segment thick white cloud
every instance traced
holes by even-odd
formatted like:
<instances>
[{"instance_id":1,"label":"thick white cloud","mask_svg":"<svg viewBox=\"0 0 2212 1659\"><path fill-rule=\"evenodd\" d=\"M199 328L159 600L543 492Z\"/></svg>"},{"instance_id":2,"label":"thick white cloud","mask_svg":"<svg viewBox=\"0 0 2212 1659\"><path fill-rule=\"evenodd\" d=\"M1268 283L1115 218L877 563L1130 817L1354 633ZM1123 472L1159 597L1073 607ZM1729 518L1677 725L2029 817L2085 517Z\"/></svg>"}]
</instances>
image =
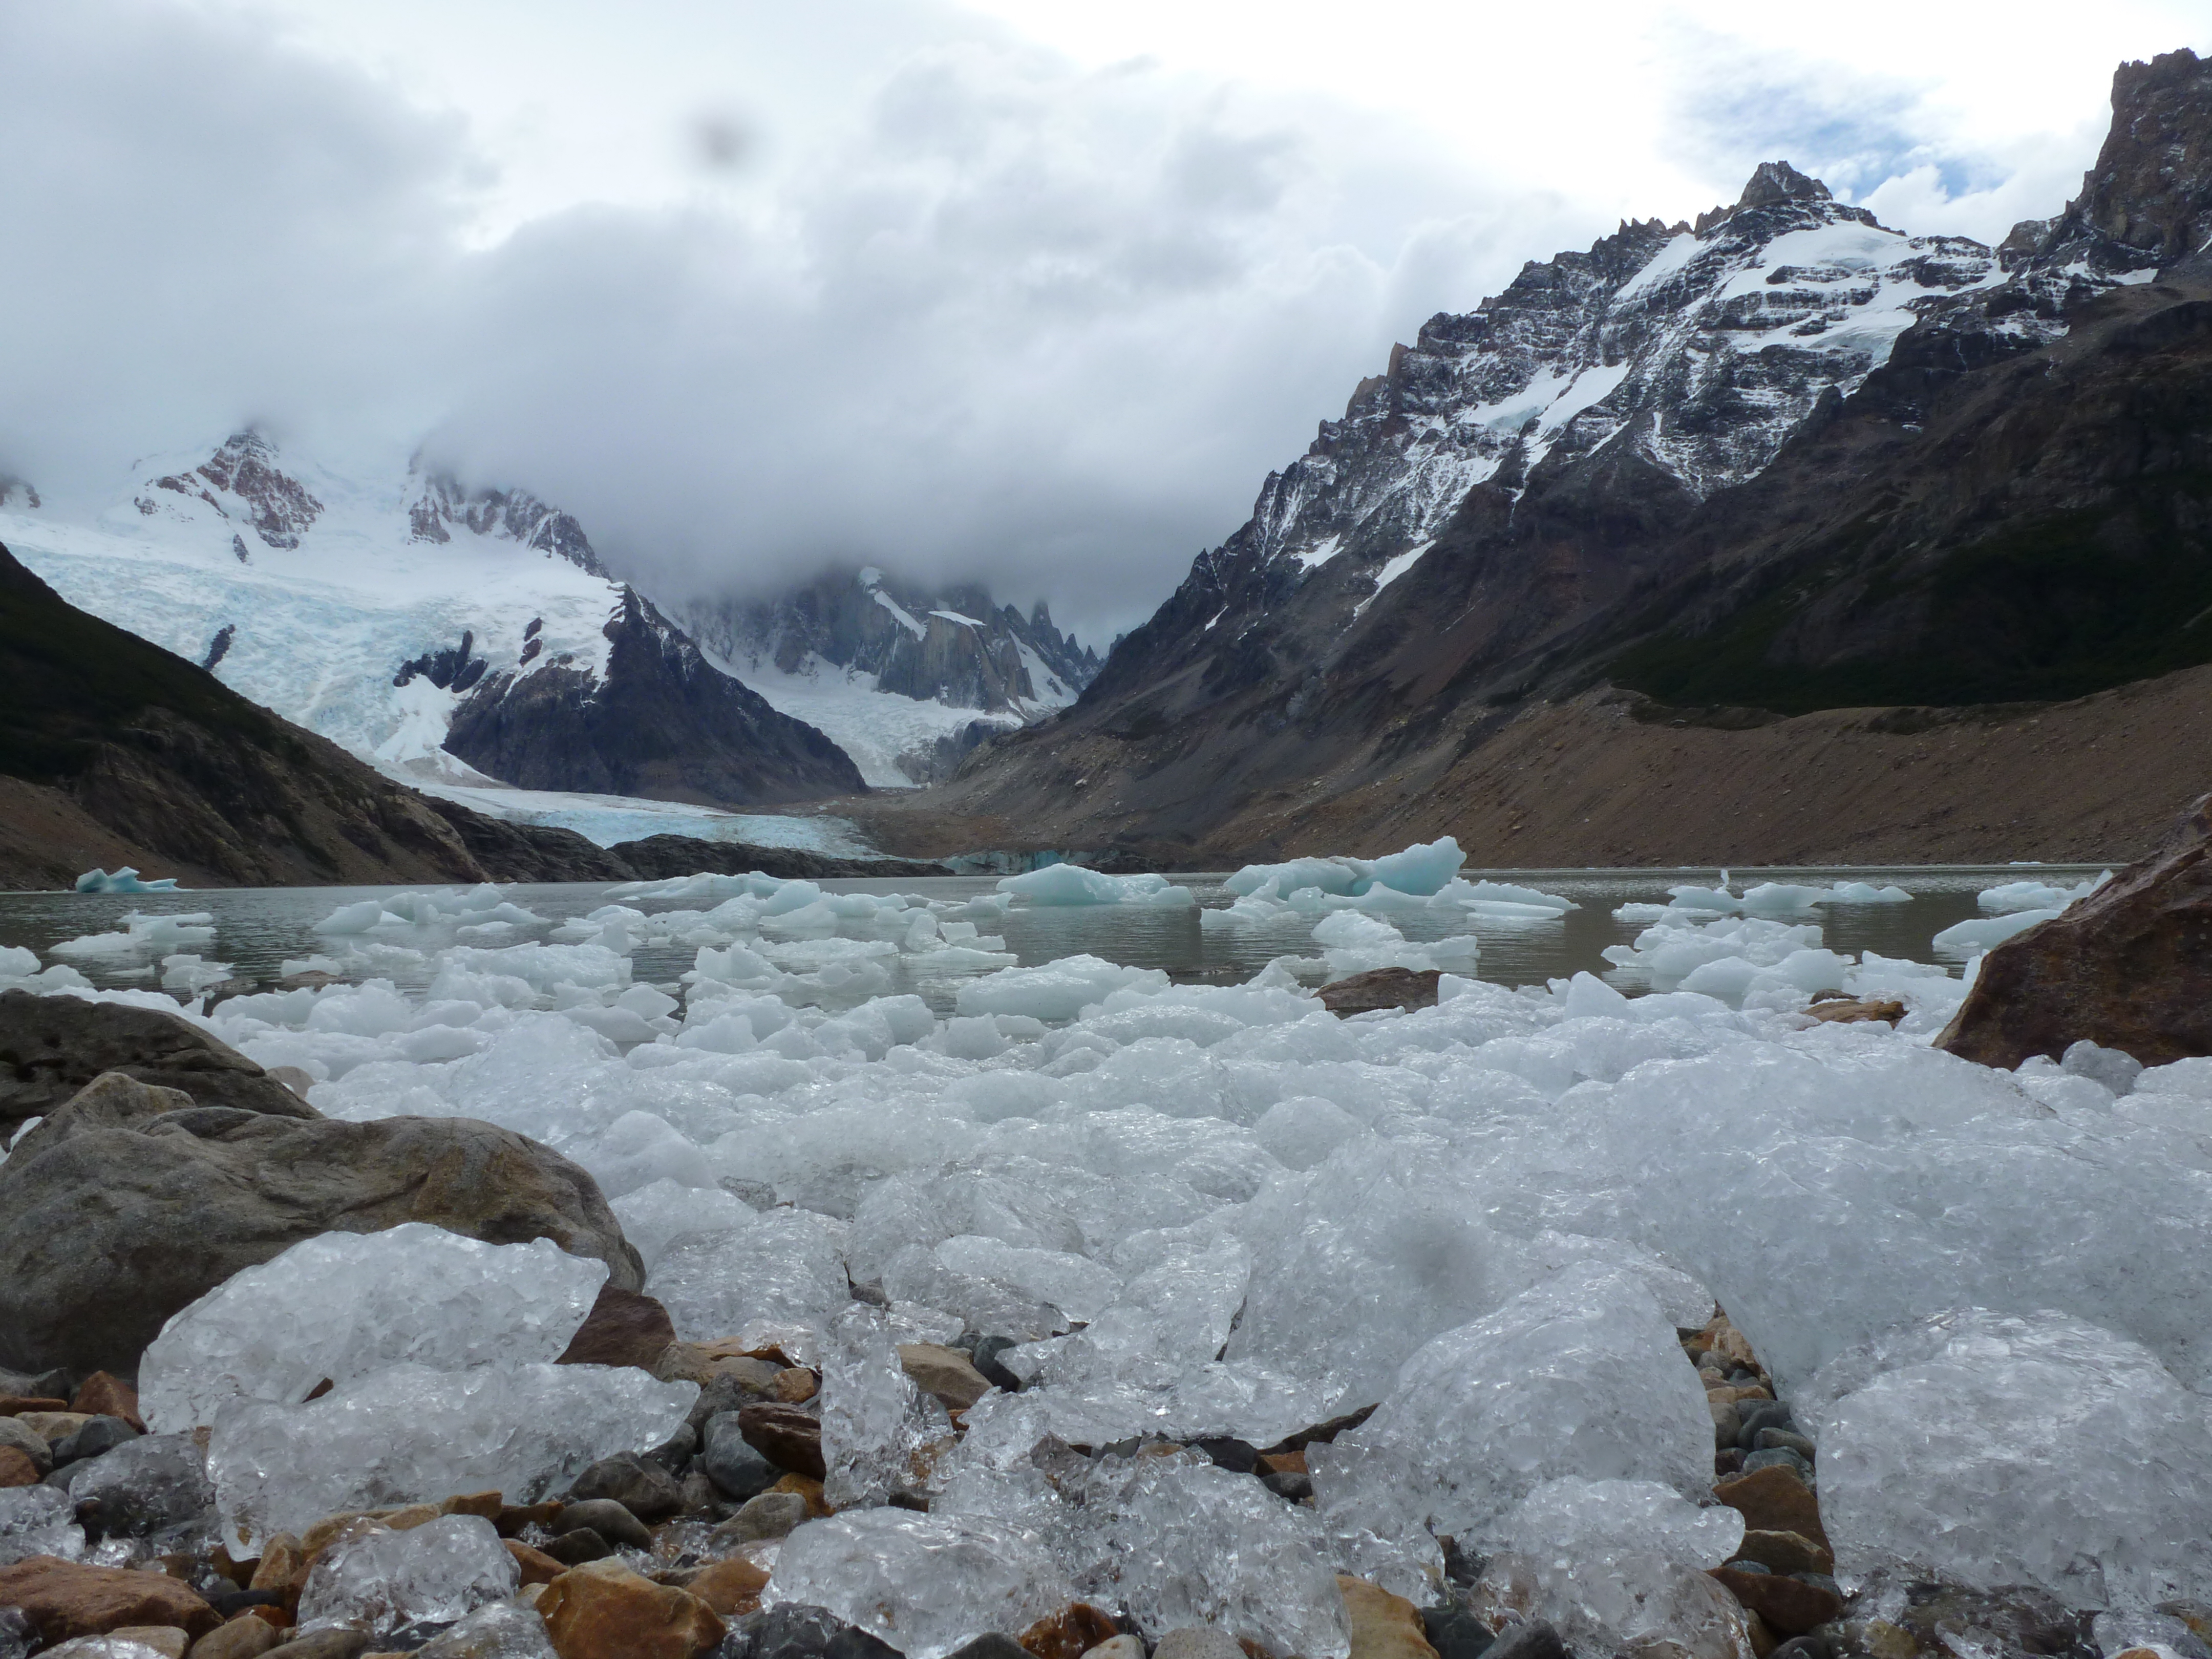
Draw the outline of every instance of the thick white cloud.
<instances>
[{"instance_id":1,"label":"thick white cloud","mask_svg":"<svg viewBox=\"0 0 2212 1659\"><path fill-rule=\"evenodd\" d=\"M2037 124L1991 122L1977 73L1894 75L1863 53L1660 15L1611 33L1518 9L1510 18L1391 2L1362 33L1328 34L1304 9L1211 5L1181 13L999 4L999 19L927 0L852 0L835 9L658 0L615 11L574 0L361 6L301 0L262 13L165 0L92 0L37 9L0 1L0 151L10 157L9 259L0 263L0 461L62 495L110 487L134 454L203 441L249 419L328 453L420 439L474 478L522 484L576 511L618 560L667 586L771 583L831 558L986 580L1102 635L1139 621L1389 349L1435 309L1468 307L1531 258L1588 242L1624 213L1686 216L1729 197L1755 161L1784 154L1906 227L1999 234L2012 218L2055 210L2095 149L2104 80L2069 60ZM2148 5L2124 12L2140 33L2165 25Z\"/></svg>"}]
</instances>

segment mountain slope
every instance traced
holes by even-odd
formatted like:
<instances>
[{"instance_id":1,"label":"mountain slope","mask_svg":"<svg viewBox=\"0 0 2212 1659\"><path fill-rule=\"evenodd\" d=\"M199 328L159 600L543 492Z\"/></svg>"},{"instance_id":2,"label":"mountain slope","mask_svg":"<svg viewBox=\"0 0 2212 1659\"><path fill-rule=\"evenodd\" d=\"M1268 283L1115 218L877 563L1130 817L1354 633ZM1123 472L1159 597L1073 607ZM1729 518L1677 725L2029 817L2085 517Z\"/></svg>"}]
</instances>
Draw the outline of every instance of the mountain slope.
<instances>
[{"instance_id":1,"label":"mountain slope","mask_svg":"<svg viewBox=\"0 0 2212 1659\"><path fill-rule=\"evenodd\" d=\"M203 460L150 465L124 504L89 520L68 519L52 504L0 501L0 533L70 601L209 667L228 685L400 778L468 783L523 781L470 761L521 766L537 787L599 792L618 773L641 792L733 805L820 797L860 788L859 774L820 733L781 714L705 663L665 619L607 573L577 520L519 491L470 490L417 465L360 460L343 471L286 457L263 434L235 434ZM626 766L603 732L636 717L652 721L650 751ZM469 757L447 743L465 711Z\"/></svg>"},{"instance_id":2,"label":"mountain slope","mask_svg":"<svg viewBox=\"0 0 2212 1659\"><path fill-rule=\"evenodd\" d=\"M131 865L201 885L623 878L627 867L569 833L495 823L395 784L325 739L292 726L231 691L204 670L70 605L0 546L0 887L64 887L88 867Z\"/></svg>"},{"instance_id":3,"label":"mountain slope","mask_svg":"<svg viewBox=\"0 0 2212 1659\"><path fill-rule=\"evenodd\" d=\"M1070 703L1099 672L1096 653L1057 629L1042 602L1027 617L974 584L925 590L871 567L856 572L830 572L775 599L693 599L677 613L701 645L785 713L818 726L853 755L870 783L901 786L945 777L983 738L1047 716Z\"/></svg>"},{"instance_id":4,"label":"mountain slope","mask_svg":"<svg viewBox=\"0 0 2212 1659\"><path fill-rule=\"evenodd\" d=\"M1737 204L1685 227L1627 225L1589 250L1527 268L1506 293L1467 316L1434 318L1291 469L1267 481L1251 522L1209 555L1063 717L989 744L932 806L1022 824L1045 843L1094 846L1148 837L1235 851L1297 842L1334 799L1421 798L1467 773L1514 719L1589 684L1618 660L1624 682L1676 700L1812 708L1854 701L2072 696L2203 656L2180 625L2195 614L2205 413L2197 387L2201 296L2187 247L2204 235L2212 101L2203 64L2182 52L2116 77L2114 137L2074 208L1990 249L1887 231L1782 163L1762 166ZM1818 683L1806 677L1860 659L1912 662L1915 676ZM2081 623L2072 611L2092 592L2107 596L2110 623Z\"/></svg>"}]
</instances>

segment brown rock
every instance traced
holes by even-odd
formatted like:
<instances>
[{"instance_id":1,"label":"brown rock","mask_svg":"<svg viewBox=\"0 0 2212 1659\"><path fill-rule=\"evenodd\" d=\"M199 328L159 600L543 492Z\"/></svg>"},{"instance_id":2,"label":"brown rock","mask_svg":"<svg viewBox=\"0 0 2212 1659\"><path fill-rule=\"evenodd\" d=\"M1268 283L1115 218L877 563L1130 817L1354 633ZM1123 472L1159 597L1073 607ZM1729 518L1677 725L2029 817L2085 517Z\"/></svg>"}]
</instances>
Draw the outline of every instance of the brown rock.
<instances>
[{"instance_id":1,"label":"brown rock","mask_svg":"<svg viewBox=\"0 0 2212 1659\"><path fill-rule=\"evenodd\" d=\"M787 1474L768 1490L771 1492L793 1494L799 1497L806 1505L809 1519L823 1518L836 1512L825 1501L822 1480L796 1474Z\"/></svg>"},{"instance_id":2,"label":"brown rock","mask_svg":"<svg viewBox=\"0 0 2212 1659\"><path fill-rule=\"evenodd\" d=\"M21 1607L49 1645L79 1636L103 1634L124 1626L176 1626L195 1637L210 1632L223 1621L213 1608L185 1584L160 1573L88 1565L41 1555L0 1570L0 1606Z\"/></svg>"},{"instance_id":3,"label":"brown rock","mask_svg":"<svg viewBox=\"0 0 2212 1659\"><path fill-rule=\"evenodd\" d=\"M2212 1053L2212 1001L2200 993L2212 970L2212 794L2196 800L2152 854L2058 915L1998 945L1984 956L1977 980L1936 1044L1955 1054L2008 1071L2032 1054L2059 1057L2076 1040L2121 1049L2147 1066Z\"/></svg>"},{"instance_id":4,"label":"brown rock","mask_svg":"<svg viewBox=\"0 0 2212 1659\"><path fill-rule=\"evenodd\" d=\"M609 1283L602 1287L589 1314L556 1363L635 1367L650 1371L676 1338L672 1323L664 1306L654 1298Z\"/></svg>"},{"instance_id":5,"label":"brown rock","mask_svg":"<svg viewBox=\"0 0 2212 1659\"><path fill-rule=\"evenodd\" d=\"M729 1619L759 1610L761 1593L769 1579L767 1571L739 1557L710 1564L690 1579L684 1588L718 1614Z\"/></svg>"},{"instance_id":6,"label":"brown rock","mask_svg":"<svg viewBox=\"0 0 2212 1659\"><path fill-rule=\"evenodd\" d=\"M1832 1547L1821 1523L1815 1496L1791 1469L1780 1466L1771 1466L1719 1482L1713 1489L1717 1501L1742 1513L1747 1531L1792 1532L1823 1548Z\"/></svg>"},{"instance_id":7,"label":"brown rock","mask_svg":"<svg viewBox=\"0 0 2212 1659\"><path fill-rule=\"evenodd\" d=\"M1019 1645L1037 1659L1082 1659L1083 1655L1120 1633L1113 1616L1091 1605L1078 1601L1049 1619L1042 1620L1020 1633Z\"/></svg>"},{"instance_id":8,"label":"brown rock","mask_svg":"<svg viewBox=\"0 0 2212 1659\"><path fill-rule=\"evenodd\" d=\"M819 1373L808 1367L787 1367L778 1373L774 1382L774 1398L781 1403L798 1404L813 1399L819 1390L820 1382Z\"/></svg>"},{"instance_id":9,"label":"brown rock","mask_svg":"<svg viewBox=\"0 0 2212 1659\"><path fill-rule=\"evenodd\" d=\"M439 1513L445 1516L461 1515L496 1521L505 1510L502 1493L492 1491L476 1493L450 1496L439 1504Z\"/></svg>"},{"instance_id":10,"label":"brown rock","mask_svg":"<svg viewBox=\"0 0 2212 1659\"><path fill-rule=\"evenodd\" d=\"M520 1584L548 1583L568 1570L562 1564L540 1551L514 1539L507 1539L503 1546L517 1564L520 1572Z\"/></svg>"},{"instance_id":11,"label":"brown rock","mask_svg":"<svg viewBox=\"0 0 2212 1659\"><path fill-rule=\"evenodd\" d=\"M334 1230L368 1233L415 1220L495 1243L547 1237L572 1254L605 1261L614 1282L634 1288L643 1282L641 1263L589 1173L548 1148L510 1131L464 1118L399 1117L356 1123L204 1108L177 1112L175 1097L112 1073L34 1126L0 1166L0 1368L133 1370L143 1349L171 1316L242 1268L265 1261L301 1239Z\"/></svg>"},{"instance_id":12,"label":"brown rock","mask_svg":"<svg viewBox=\"0 0 2212 1659\"><path fill-rule=\"evenodd\" d=\"M1324 1007L1340 1017L1390 1008L1417 1010L1437 1006L1438 970L1413 970L1394 967L1365 971L1323 986L1316 994Z\"/></svg>"},{"instance_id":13,"label":"brown rock","mask_svg":"<svg viewBox=\"0 0 2212 1659\"><path fill-rule=\"evenodd\" d=\"M142 1083L181 1091L189 1098L180 1104L224 1107L305 1120L320 1115L254 1062L175 1013L58 997L44 997L20 990L0 993L0 1048L12 1062L0 1079L0 1137L27 1119L51 1115L104 1073L121 1073Z\"/></svg>"},{"instance_id":14,"label":"brown rock","mask_svg":"<svg viewBox=\"0 0 2212 1659\"><path fill-rule=\"evenodd\" d=\"M690 1659L718 1645L726 1632L723 1621L703 1601L684 1590L657 1584L625 1570L599 1572L580 1568L563 1574L547 1586L536 1605L560 1659Z\"/></svg>"},{"instance_id":15,"label":"brown rock","mask_svg":"<svg viewBox=\"0 0 2212 1659\"><path fill-rule=\"evenodd\" d=\"M903 1371L922 1392L933 1395L950 1408L965 1411L992 1390L993 1385L976 1370L969 1356L956 1349L933 1343L899 1344L897 1350Z\"/></svg>"},{"instance_id":16,"label":"brown rock","mask_svg":"<svg viewBox=\"0 0 2212 1659\"><path fill-rule=\"evenodd\" d=\"M1724 1567L1713 1570L1711 1576L1729 1590L1742 1605L1784 1637L1798 1636L1840 1616L1844 1605L1840 1596L1828 1589L1784 1575L1744 1572Z\"/></svg>"},{"instance_id":17,"label":"brown rock","mask_svg":"<svg viewBox=\"0 0 2212 1659\"><path fill-rule=\"evenodd\" d=\"M146 1433L146 1425L141 1416L137 1390L103 1370L93 1373L78 1389L69 1408L73 1412L95 1416L103 1415L120 1418L142 1434Z\"/></svg>"},{"instance_id":18,"label":"brown rock","mask_svg":"<svg viewBox=\"0 0 2212 1659\"><path fill-rule=\"evenodd\" d=\"M15 1417L27 1413L63 1412L68 1410L70 1402L66 1400L41 1396L0 1395L0 1416Z\"/></svg>"},{"instance_id":19,"label":"brown rock","mask_svg":"<svg viewBox=\"0 0 2212 1659\"><path fill-rule=\"evenodd\" d=\"M1755 1613L1747 1609L1745 1616L1747 1636L1755 1659L1765 1659L1780 1644L1783 1638Z\"/></svg>"},{"instance_id":20,"label":"brown rock","mask_svg":"<svg viewBox=\"0 0 2212 1659\"><path fill-rule=\"evenodd\" d=\"M0 1444L0 1488L24 1487L37 1485L43 1477L34 1461L23 1449L10 1444Z\"/></svg>"},{"instance_id":21,"label":"brown rock","mask_svg":"<svg viewBox=\"0 0 2212 1659\"><path fill-rule=\"evenodd\" d=\"M1833 1570L1833 1556L1828 1549L1795 1532L1747 1530L1735 1557L1757 1561L1776 1573L1786 1574L1804 1571L1831 1573Z\"/></svg>"},{"instance_id":22,"label":"brown rock","mask_svg":"<svg viewBox=\"0 0 2212 1659\"><path fill-rule=\"evenodd\" d=\"M40 1436L51 1445L71 1436L92 1419L90 1414L65 1411L52 1412L27 1412L18 1414L16 1421Z\"/></svg>"},{"instance_id":23,"label":"brown rock","mask_svg":"<svg viewBox=\"0 0 2212 1659\"><path fill-rule=\"evenodd\" d=\"M1363 1579L1340 1574L1336 1577L1351 1622L1350 1659L1438 1659L1435 1650L1427 1639L1423 1621L1413 1603Z\"/></svg>"},{"instance_id":24,"label":"brown rock","mask_svg":"<svg viewBox=\"0 0 2212 1659\"><path fill-rule=\"evenodd\" d=\"M742 1437L775 1466L820 1481L825 1475L819 1420L793 1405L764 1402L741 1407L738 1421Z\"/></svg>"},{"instance_id":25,"label":"brown rock","mask_svg":"<svg viewBox=\"0 0 2212 1659\"><path fill-rule=\"evenodd\" d=\"M256 1659L283 1643L283 1638L272 1626L249 1614L241 1614L198 1641L191 1649L190 1659Z\"/></svg>"},{"instance_id":26,"label":"brown rock","mask_svg":"<svg viewBox=\"0 0 2212 1659\"><path fill-rule=\"evenodd\" d=\"M1260 1474L1309 1474L1305 1449L1299 1447L1282 1451L1262 1452L1257 1456L1256 1464Z\"/></svg>"},{"instance_id":27,"label":"brown rock","mask_svg":"<svg viewBox=\"0 0 2212 1659\"><path fill-rule=\"evenodd\" d=\"M165 1656L165 1659L184 1659L192 1642L185 1631L173 1625L120 1626L107 1634L113 1638L135 1642Z\"/></svg>"},{"instance_id":28,"label":"brown rock","mask_svg":"<svg viewBox=\"0 0 2212 1659\"><path fill-rule=\"evenodd\" d=\"M276 1591L305 1570L306 1556L301 1539L289 1534L276 1534L266 1540L247 1585L251 1589Z\"/></svg>"},{"instance_id":29,"label":"brown rock","mask_svg":"<svg viewBox=\"0 0 2212 1659\"><path fill-rule=\"evenodd\" d=\"M1901 1001L1888 1000L1837 998L1810 1005L1804 1012L1814 1019L1828 1023L1897 1023L1904 1018L1906 1010Z\"/></svg>"},{"instance_id":30,"label":"brown rock","mask_svg":"<svg viewBox=\"0 0 2212 1659\"><path fill-rule=\"evenodd\" d=\"M342 1628L325 1628L286 1641L268 1652L275 1659L362 1659L371 1645L369 1637L362 1632Z\"/></svg>"}]
</instances>

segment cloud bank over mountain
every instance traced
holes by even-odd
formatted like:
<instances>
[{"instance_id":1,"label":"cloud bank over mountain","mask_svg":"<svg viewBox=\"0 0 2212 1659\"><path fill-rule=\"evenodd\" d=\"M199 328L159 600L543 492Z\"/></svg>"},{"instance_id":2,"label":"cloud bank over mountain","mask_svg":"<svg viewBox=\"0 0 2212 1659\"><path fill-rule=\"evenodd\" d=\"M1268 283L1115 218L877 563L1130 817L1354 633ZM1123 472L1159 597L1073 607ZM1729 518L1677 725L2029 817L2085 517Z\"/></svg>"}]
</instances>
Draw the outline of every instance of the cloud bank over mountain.
<instances>
[{"instance_id":1,"label":"cloud bank over mountain","mask_svg":"<svg viewBox=\"0 0 2212 1659\"><path fill-rule=\"evenodd\" d=\"M329 453L417 442L466 477L526 488L578 514L613 561L670 586L775 586L830 560L881 563L927 580L976 578L1017 603L1048 593L1060 618L1099 640L1144 617L1356 380L1436 309L1467 309L1534 257L1590 240L1625 211L1686 216L1732 197L1749 161L1781 153L1907 228L1989 234L2066 196L2102 129L2101 105L2050 109L2047 131L1990 137L1963 114L1940 65L1893 76L1681 20L1607 50L1570 33L1477 63L1407 41L1402 97L1176 54L1117 59L965 9L872 0L833 22L755 7L647 6L619 26L595 8L378 9L383 37L313 0L268 9L89 0L71 8L0 7L0 145L11 158L10 259L0 266L0 464L63 498L112 489L139 453L200 443L247 422ZM2157 7L2109 20L2154 37L2091 58L2182 43ZM1558 131L1528 129L1522 80L1549 77ZM1619 155L1613 170L1541 159L1570 141Z\"/></svg>"}]
</instances>

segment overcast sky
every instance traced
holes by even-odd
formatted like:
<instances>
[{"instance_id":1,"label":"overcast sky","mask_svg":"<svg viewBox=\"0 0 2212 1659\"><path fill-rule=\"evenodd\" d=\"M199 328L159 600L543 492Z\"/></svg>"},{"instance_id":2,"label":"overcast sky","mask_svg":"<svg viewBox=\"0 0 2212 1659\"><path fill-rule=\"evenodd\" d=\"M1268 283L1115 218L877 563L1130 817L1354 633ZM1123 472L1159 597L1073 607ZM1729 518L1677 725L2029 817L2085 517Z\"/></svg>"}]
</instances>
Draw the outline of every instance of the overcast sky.
<instances>
[{"instance_id":1,"label":"overcast sky","mask_svg":"<svg viewBox=\"0 0 2212 1659\"><path fill-rule=\"evenodd\" d=\"M1590 242L1625 216L1686 217L1734 197L1758 161L1784 156L1901 229L1999 237L2015 219L2056 212L2096 151L2116 62L2212 40L2203 0L2111 0L2094 9L1859 0L1848 8L1206 0L0 0L0 459L74 511L126 485L133 457L204 444L250 421L332 463L424 444L471 480L522 485L576 512L617 563L660 585L770 584L833 559L987 582L1100 641L1142 618L1389 352L1437 309L1468 310L1530 259Z\"/></svg>"}]
</instances>

